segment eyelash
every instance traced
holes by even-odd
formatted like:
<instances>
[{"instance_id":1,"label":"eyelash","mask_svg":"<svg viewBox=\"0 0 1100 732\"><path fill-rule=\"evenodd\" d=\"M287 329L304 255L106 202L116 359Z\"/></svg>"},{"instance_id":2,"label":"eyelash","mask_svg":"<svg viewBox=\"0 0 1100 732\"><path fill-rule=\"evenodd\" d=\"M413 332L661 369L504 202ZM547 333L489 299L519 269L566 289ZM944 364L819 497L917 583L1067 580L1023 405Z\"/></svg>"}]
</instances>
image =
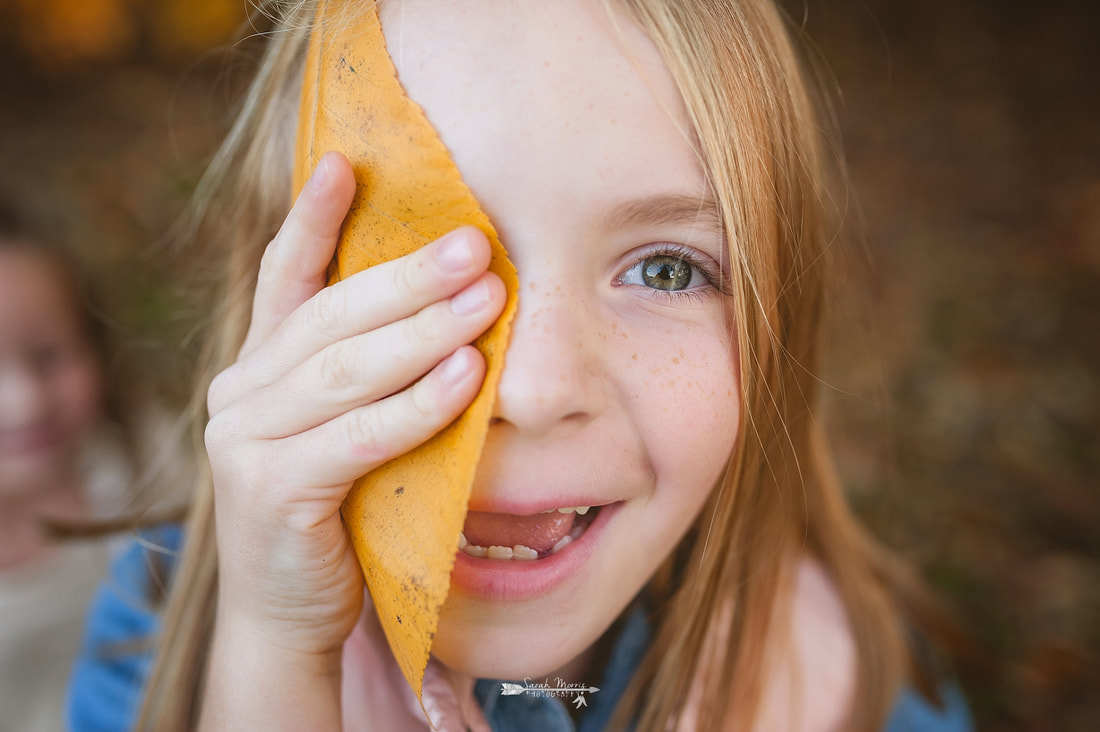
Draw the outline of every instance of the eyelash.
<instances>
[{"instance_id":1,"label":"eyelash","mask_svg":"<svg viewBox=\"0 0 1100 732\"><path fill-rule=\"evenodd\" d=\"M627 268L616 279L616 284L623 285L622 278L624 274L648 259L657 256L666 256L682 260L692 268L700 273L710 286L685 290L672 291L642 286L651 296L663 299L669 302L675 302L684 300L695 301L710 297L716 294L731 295L729 284L724 274L709 261L702 258L692 248L675 244L661 244L650 250L644 252L633 260Z\"/></svg>"}]
</instances>

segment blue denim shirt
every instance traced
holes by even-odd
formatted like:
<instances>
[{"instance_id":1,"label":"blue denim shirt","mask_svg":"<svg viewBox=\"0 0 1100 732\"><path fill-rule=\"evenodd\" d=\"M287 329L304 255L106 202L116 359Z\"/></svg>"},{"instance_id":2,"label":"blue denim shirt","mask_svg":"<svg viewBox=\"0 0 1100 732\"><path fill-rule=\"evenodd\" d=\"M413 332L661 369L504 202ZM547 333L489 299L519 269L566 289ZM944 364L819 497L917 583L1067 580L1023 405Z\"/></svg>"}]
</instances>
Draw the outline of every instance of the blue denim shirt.
<instances>
[{"instance_id":1,"label":"blue denim shirt","mask_svg":"<svg viewBox=\"0 0 1100 732\"><path fill-rule=\"evenodd\" d=\"M640 607L635 607L627 617L613 648L599 691L587 696L587 706L575 726L565 706L575 697L557 695L541 697L528 694L513 696L502 696L502 681L480 680L475 687L475 693L494 732L527 732L534 730L549 732L599 732L604 729L647 649L651 632L645 614ZM900 693L883 732L973 732L966 702L955 684L945 684L941 690L943 708L938 710L912 689L907 687Z\"/></svg>"},{"instance_id":2,"label":"blue denim shirt","mask_svg":"<svg viewBox=\"0 0 1100 732\"><path fill-rule=\"evenodd\" d=\"M151 669L153 651L140 643L156 634L160 620L146 599L151 596L148 546L160 547L170 558L182 544L182 532L178 526L165 526L145 532L115 563L111 573L98 592L90 608L82 650L75 663L67 701L66 717L68 728L74 732L122 732L133 728L145 680ZM598 691L583 693L584 703L575 725L566 705L576 703L577 693L562 696L526 692L507 695L500 680L479 680L474 691L494 732L600 732L606 725L648 647L651 632L644 611L635 607L628 615L616 639ZM944 707L937 710L911 689L903 689L883 732L971 732L972 726L964 699L956 686L949 684L943 688Z\"/></svg>"}]
</instances>

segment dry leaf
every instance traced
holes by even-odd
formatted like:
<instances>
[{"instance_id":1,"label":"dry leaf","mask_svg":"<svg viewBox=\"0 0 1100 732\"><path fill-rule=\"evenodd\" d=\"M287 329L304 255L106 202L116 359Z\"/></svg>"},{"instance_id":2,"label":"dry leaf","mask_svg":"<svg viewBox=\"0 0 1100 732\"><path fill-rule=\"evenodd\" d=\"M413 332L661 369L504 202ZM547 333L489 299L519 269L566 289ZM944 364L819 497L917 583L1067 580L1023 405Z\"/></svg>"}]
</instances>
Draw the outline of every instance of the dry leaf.
<instances>
[{"instance_id":1,"label":"dry leaf","mask_svg":"<svg viewBox=\"0 0 1100 732\"><path fill-rule=\"evenodd\" d=\"M487 361L487 375L480 393L466 413L426 444L385 464L358 481L342 508L379 617L399 666L418 697L442 605L446 596L475 471L485 441L513 313L516 307L517 277L493 227L461 177L451 157L420 108L403 91L388 53L375 10L348 19L340 15L333 3L321 4L307 59L299 127L295 180L299 191L320 157L329 150L339 150L349 157L359 186L338 247L333 280L407 254L462 225L475 225L487 235L493 247L491 269L503 279L509 296L503 315L476 343Z\"/></svg>"}]
</instances>

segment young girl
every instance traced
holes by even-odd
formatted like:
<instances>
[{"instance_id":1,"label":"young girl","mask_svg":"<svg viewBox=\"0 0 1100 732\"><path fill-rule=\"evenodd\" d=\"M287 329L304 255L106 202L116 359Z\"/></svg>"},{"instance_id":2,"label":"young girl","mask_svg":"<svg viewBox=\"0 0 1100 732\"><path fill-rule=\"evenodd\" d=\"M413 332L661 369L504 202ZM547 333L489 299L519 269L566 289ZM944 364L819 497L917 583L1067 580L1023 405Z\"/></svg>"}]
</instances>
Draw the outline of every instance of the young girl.
<instances>
[{"instance_id":1,"label":"young girl","mask_svg":"<svg viewBox=\"0 0 1100 732\"><path fill-rule=\"evenodd\" d=\"M965 707L923 659L916 589L853 521L831 470L815 415L825 256L832 240L820 128L779 11L765 0L567 0L551 3L424 0L384 0L377 10L402 85L427 115L495 225L520 275L520 303L465 529L469 547L458 552L425 683L425 705L437 727L450 730L671 729L699 730L967 729ZM395 730L428 728L380 633L338 510L354 479L430 437L461 413L479 389L485 364L469 344L495 320L504 302L503 284L487 271L489 244L477 230L460 229L410 255L325 287L326 272L357 181L338 152L324 157L285 218L303 64L315 3L265 5L277 25L244 111L217 160L203 194L207 219L228 252L222 302L210 348L205 443L211 471L197 493L160 631L155 667L143 656L84 659L74 680L72 718L76 728L228 729ZM473 545L511 545L515 529L548 511L568 518L570 542L541 523L534 561L476 556ZM91 621L113 640L158 624L152 612L106 594ZM554 697L502 694L500 680L557 680L594 689L572 714ZM141 556L136 552L117 571L132 593ZM373 3L347 3L353 12L374 13Z\"/></svg>"},{"instance_id":2,"label":"young girl","mask_svg":"<svg viewBox=\"0 0 1100 732\"><path fill-rule=\"evenodd\" d=\"M94 319L86 285L68 253L6 211L0 209L0 711L0 728L48 732L60 728L62 700L72 661L79 647L85 610L109 560L106 540L59 541L55 529L61 523L83 522L121 509L133 475L135 456L132 423L120 391L108 386L105 376L111 350L102 323Z\"/></svg>"}]
</instances>

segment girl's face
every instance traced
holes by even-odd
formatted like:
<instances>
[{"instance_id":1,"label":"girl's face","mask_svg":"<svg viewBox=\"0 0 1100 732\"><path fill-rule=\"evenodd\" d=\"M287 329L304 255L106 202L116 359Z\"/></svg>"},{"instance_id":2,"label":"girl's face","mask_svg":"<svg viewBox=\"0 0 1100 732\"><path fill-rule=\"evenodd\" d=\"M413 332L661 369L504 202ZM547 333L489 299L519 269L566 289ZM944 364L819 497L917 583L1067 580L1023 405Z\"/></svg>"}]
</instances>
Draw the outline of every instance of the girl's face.
<instances>
[{"instance_id":1,"label":"girl's face","mask_svg":"<svg viewBox=\"0 0 1100 732\"><path fill-rule=\"evenodd\" d=\"M421 105L494 223L520 275L520 301L485 453L474 486L465 534L472 545L529 546L540 554L533 560L477 558L460 551L433 651L444 663L475 675L507 678L540 677L576 658L606 630L684 535L726 467L736 436L739 407L736 353L727 298L721 291L729 253L692 139L691 126L670 74L649 39L621 12L609 18L598 1L566 0L551 3L423 0L382 5L382 21L391 54L409 96ZM586 516L544 510L591 505Z\"/></svg>"},{"instance_id":2,"label":"girl's face","mask_svg":"<svg viewBox=\"0 0 1100 732\"><path fill-rule=\"evenodd\" d=\"M0 246L0 500L17 501L33 499L39 490L57 488L60 480L70 487L77 456L100 411L100 370L73 300L55 266L43 256Z\"/></svg>"}]
</instances>

